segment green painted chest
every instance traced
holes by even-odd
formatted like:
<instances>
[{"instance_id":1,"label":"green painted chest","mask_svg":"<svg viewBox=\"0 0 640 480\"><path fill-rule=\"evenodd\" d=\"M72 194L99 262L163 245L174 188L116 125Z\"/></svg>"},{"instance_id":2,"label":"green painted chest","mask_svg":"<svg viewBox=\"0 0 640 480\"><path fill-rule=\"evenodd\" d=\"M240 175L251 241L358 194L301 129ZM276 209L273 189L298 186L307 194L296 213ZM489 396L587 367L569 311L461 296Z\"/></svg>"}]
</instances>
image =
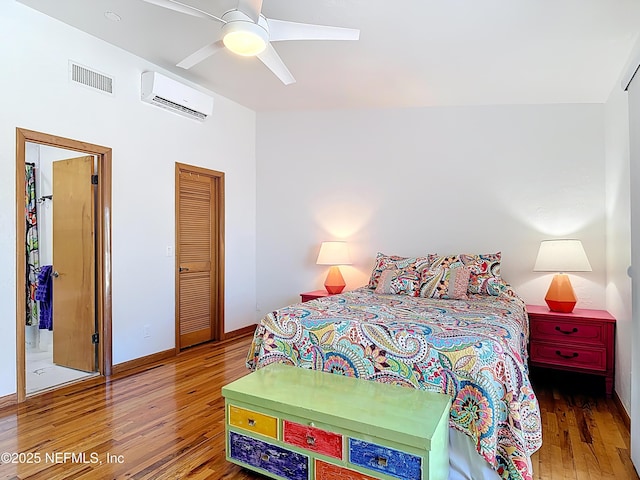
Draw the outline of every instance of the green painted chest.
<instances>
[{"instance_id":1,"label":"green painted chest","mask_svg":"<svg viewBox=\"0 0 640 480\"><path fill-rule=\"evenodd\" d=\"M221 388L226 408L226 455L228 460L273 478L291 480L382 479L446 480L449 472L448 443L448 423L451 401L449 396L273 363Z\"/></svg>"}]
</instances>

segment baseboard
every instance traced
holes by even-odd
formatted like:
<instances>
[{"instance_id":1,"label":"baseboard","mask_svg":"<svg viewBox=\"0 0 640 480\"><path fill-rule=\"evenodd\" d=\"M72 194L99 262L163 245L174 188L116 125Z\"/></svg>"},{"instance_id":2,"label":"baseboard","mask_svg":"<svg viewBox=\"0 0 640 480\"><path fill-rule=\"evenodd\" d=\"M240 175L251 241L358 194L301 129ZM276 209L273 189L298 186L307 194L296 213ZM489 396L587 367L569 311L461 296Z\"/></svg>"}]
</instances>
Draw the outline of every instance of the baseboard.
<instances>
[{"instance_id":1,"label":"baseboard","mask_svg":"<svg viewBox=\"0 0 640 480\"><path fill-rule=\"evenodd\" d=\"M120 374L131 370L143 368L151 364L175 357L176 353L174 348L156 353L117 364L112 366L112 375Z\"/></svg>"},{"instance_id":2,"label":"baseboard","mask_svg":"<svg viewBox=\"0 0 640 480\"><path fill-rule=\"evenodd\" d=\"M227 332L224 334L223 341L230 340L240 337L251 335L254 333L257 325L253 324L231 332Z\"/></svg>"},{"instance_id":3,"label":"baseboard","mask_svg":"<svg viewBox=\"0 0 640 480\"><path fill-rule=\"evenodd\" d=\"M1 410L6 407L12 406L17 404L17 394L12 394L1 397L0 398L0 410Z\"/></svg>"},{"instance_id":4,"label":"baseboard","mask_svg":"<svg viewBox=\"0 0 640 480\"><path fill-rule=\"evenodd\" d=\"M613 396L613 400L622 419L624 424L629 432L630 431L631 425L630 417L619 397L616 391L614 389Z\"/></svg>"},{"instance_id":5,"label":"baseboard","mask_svg":"<svg viewBox=\"0 0 640 480\"><path fill-rule=\"evenodd\" d=\"M136 369L142 369L154 363L160 362L176 355L176 349L170 349L117 364L112 367L112 375L123 374L121 373ZM256 325L251 325L234 331L225 333L222 341L232 340L239 337L251 335L255 331Z\"/></svg>"}]
</instances>

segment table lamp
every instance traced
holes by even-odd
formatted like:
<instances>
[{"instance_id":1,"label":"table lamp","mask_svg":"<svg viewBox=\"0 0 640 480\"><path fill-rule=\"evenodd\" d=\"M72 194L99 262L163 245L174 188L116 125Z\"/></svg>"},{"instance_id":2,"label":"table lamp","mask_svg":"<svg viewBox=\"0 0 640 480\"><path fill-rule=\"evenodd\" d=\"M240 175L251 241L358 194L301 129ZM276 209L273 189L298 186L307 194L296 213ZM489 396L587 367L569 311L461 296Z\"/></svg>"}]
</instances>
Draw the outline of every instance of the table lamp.
<instances>
[{"instance_id":1,"label":"table lamp","mask_svg":"<svg viewBox=\"0 0 640 480\"><path fill-rule=\"evenodd\" d=\"M328 293L333 294L341 293L346 285L343 277L339 269L338 265L346 265L351 264L348 250L347 243L342 241L329 241L327 242L322 242L316 263L320 265L331 265L327 276L324 285Z\"/></svg>"},{"instance_id":2,"label":"table lamp","mask_svg":"<svg viewBox=\"0 0 640 480\"><path fill-rule=\"evenodd\" d=\"M548 272L556 272L545 297L545 301L551 311L569 313L573 311L577 300L572 286L568 276L565 272L583 272L592 270L581 241L576 239L558 239L554 240L545 240L541 242L539 250L533 271Z\"/></svg>"}]
</instances>

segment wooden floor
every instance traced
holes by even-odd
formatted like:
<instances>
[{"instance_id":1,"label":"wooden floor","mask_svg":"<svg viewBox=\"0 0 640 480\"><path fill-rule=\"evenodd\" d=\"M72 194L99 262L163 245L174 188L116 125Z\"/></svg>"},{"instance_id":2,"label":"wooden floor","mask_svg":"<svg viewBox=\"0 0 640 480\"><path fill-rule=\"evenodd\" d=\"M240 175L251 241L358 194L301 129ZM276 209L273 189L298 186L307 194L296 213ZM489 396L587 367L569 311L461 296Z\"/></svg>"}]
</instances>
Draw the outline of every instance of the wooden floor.
<instances>
[{"instance_id":1,"label":"wooden floor","mask_svg":"<svg viewBox=\"0 0 640 480\"><path fill-rule=\"evenodd\" d=\"M244 365L250 337L228 343L198 347L137 374L116 376L107 384L82 391L73 388L61 390L30 399L26 404L0 409L0 451L12 454L8 460L19 462L7 464L5 454L0 454L0 478L9 479L191 479L265 479L226 462L224 452L224 404L219 392L222 386L248 373ZM542 449L533 456L535 479L638 479L629 457L629 435L613 401L603 398L601 385L591 379L579 378L577 382L570 382L568 378L546 372L531 372L540 402L543 422L544 442Z\"/></svg>"}]
</instances>

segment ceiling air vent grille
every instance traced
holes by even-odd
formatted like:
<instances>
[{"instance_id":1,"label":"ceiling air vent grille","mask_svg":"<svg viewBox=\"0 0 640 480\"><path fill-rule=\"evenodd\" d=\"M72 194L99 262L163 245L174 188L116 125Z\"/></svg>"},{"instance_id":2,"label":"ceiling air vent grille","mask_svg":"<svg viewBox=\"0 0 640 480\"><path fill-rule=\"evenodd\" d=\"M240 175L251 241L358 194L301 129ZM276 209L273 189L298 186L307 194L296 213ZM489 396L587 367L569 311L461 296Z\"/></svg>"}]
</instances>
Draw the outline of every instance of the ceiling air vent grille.
<instances>
[{"instance_id":1,"label":"ceiling air vent grille","mask_svg":"<svg viewBox=\"0 0 640 480\"><path fill-rule=\"evenodd\" d=\"M70 61L69 66L70 80L75 83L83 85L107 94L113 95L114 78L86 67Z\"/></svg>"},{"instance_id":2,"label":"ceiling air vent grille","mask_svg":"<svg viewBox=\"0 0 640 480\"><path fill-rule=\"evenodd\" d=\"M169 107L172 109L180 111L188 115L204 121L207 117L207 115L198 111L189 108L166 99L157 95L153 97L152 101L159 104L163 106Z\"/></svg>"}]
</instances>

